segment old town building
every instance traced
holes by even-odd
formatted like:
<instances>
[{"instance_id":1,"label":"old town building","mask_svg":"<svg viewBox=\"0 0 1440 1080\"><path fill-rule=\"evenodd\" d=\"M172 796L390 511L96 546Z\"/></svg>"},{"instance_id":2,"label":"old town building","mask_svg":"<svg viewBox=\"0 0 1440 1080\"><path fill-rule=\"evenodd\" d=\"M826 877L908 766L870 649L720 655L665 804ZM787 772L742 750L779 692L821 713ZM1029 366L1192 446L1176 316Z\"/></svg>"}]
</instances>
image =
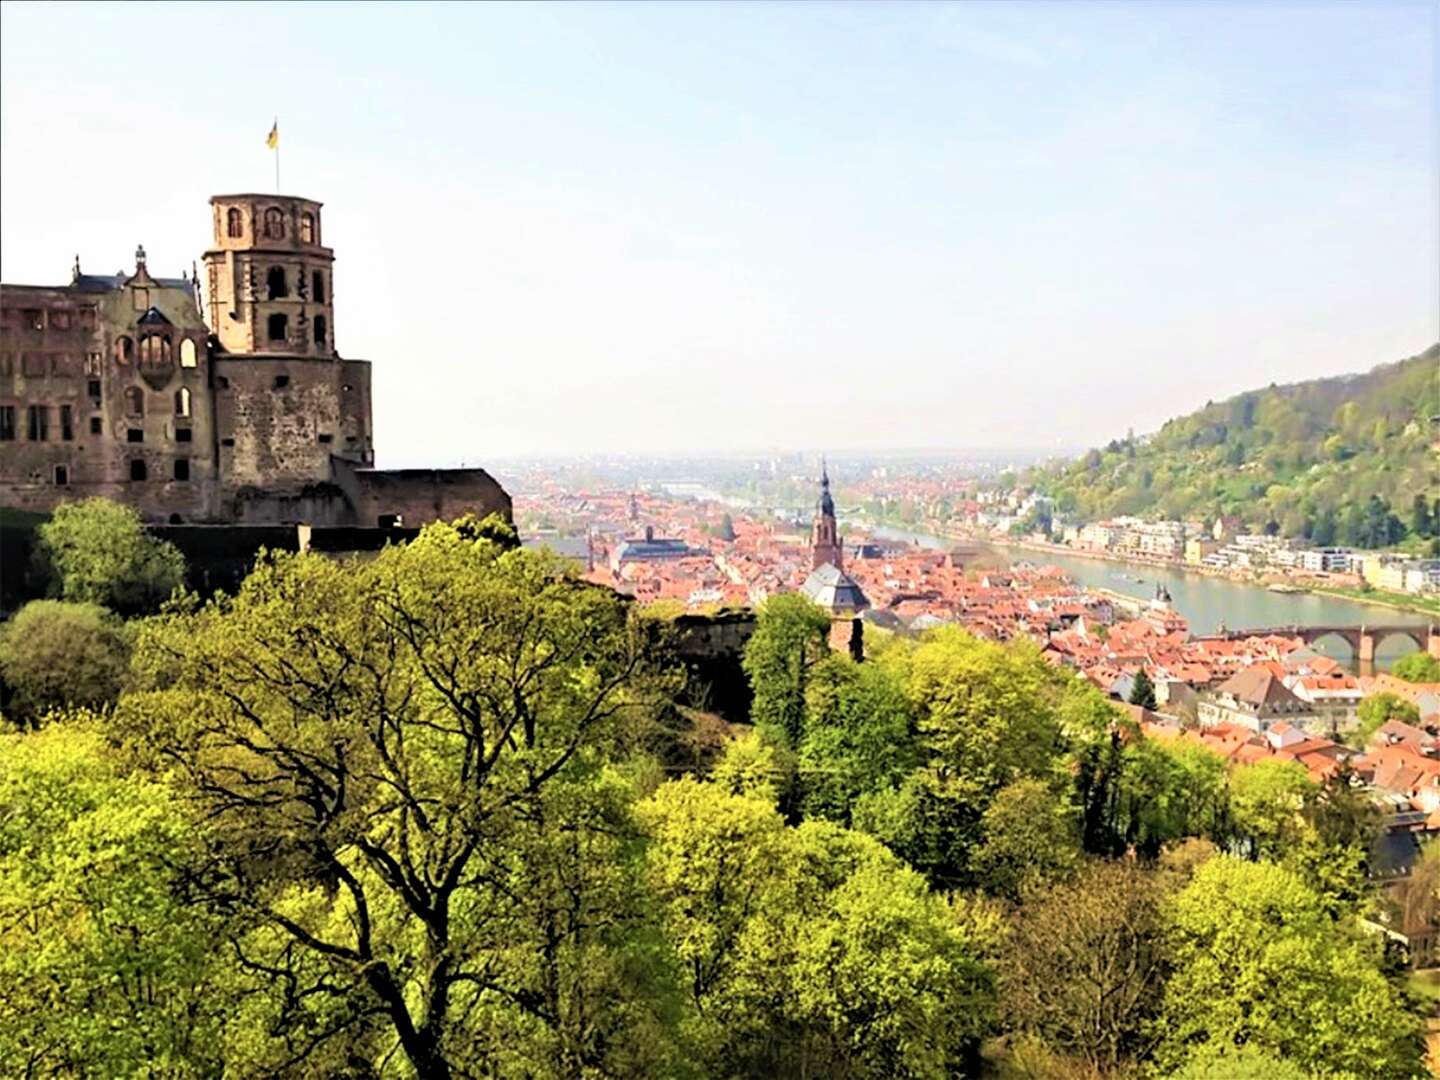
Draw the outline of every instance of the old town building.
<instances>
[{"instance_id":1,"label":"old town building","mask_svg":"<svg viewBox=\"0 0 1440 1080\"><path fill-rule=\"evenodd\" d=\"M111 276L82 274L78 256L68 286L0 285L0 506L45 512L65 500L99 494L133 506L151 521L236 523L417 524L470 512L510 514L510 497L483 469L375 469L371 422L370 361L342 358L335 345L333 250L322 243L321 203L292 196L241 194L211 198L213 243L204 256L204 276L153 277L142 246L136 253L134 271Z\"/></svg>"}]
</instances>

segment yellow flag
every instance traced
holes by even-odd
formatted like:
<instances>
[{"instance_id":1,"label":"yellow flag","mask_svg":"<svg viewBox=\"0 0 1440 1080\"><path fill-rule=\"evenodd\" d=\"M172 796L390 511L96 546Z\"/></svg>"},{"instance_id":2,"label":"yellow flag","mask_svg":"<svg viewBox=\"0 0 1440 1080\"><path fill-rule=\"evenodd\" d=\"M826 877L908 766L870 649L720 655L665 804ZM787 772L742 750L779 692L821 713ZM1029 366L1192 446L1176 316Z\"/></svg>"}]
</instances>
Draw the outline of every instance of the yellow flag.
<instances>
[{"instance_id":1,"label":"yellow flag","mask_svg":"<svg viewBox=\"0 0 1440 1080\"><path fill-rule=\"evenodd\" d=\"M267 137L266 144L268 149L278 149L279 136L278 133L278 118L272 125L272 128Z\"/></svg>"}]
</instances>

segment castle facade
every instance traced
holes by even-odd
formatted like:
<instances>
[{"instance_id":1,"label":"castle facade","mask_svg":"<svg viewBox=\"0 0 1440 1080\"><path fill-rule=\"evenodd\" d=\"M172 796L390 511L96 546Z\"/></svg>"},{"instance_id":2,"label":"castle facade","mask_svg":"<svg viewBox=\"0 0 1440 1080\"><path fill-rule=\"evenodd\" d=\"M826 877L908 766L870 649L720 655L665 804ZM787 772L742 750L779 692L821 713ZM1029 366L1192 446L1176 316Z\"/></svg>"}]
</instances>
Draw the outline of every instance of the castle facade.
<instances>
[{"instance_id":1,"label":"castle facade","mask_svg":"<svg viewBox=\"0 0 1440 1080\"><path fill-rule=\"evenodd\" d=\"M342 358L335 346L333 250L323 244L321 203L293 196L242 194L211 198L213 243L204 255L204 276L152 277L142 248L136 252L134 273L99 276L81 273L78 256L68 286L0 285L0 506L45 512L64 501L100 494L131 506L153 522L414 526L467 513L511 515L510 498L483 469L374 469L370 361Z\"/></svg>"}]
</instances>

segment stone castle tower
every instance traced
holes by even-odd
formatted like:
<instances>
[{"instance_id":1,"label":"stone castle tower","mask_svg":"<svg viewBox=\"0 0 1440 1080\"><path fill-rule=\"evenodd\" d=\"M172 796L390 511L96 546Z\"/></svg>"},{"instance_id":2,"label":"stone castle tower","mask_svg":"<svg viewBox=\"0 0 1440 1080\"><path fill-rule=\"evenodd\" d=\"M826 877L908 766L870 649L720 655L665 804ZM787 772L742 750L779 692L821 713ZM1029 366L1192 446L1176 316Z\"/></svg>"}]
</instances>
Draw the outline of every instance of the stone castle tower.
<instances>
[{"instance_id":1,"label":"stone castle tower","mask_svg":"<svg viewBox=\"0 0 1440 1080\"><path fill-rule=\"evenodd\" d=\"M818 568L827 563L841 571L843 555L826 466L822 461L821 492L812 529L811 545L812 549L812 568Z\"/></svg>"},{"instance_id":2,"label":"stone castle tower","mask_svg":"<svg viewBox=\"0 0 1440 1080\"><path fill-rule=\"evenodd\" d=\"M331 479L333 459L359 466L373 464L369 363L342 359L335 348L333 250L322 244L321 202L293 196L241 194L211 197L213 245L204 255L207 314L218 345L215 362L221 474L232 498L246 487L286 490Z\"/></svg>"}]
</instances>

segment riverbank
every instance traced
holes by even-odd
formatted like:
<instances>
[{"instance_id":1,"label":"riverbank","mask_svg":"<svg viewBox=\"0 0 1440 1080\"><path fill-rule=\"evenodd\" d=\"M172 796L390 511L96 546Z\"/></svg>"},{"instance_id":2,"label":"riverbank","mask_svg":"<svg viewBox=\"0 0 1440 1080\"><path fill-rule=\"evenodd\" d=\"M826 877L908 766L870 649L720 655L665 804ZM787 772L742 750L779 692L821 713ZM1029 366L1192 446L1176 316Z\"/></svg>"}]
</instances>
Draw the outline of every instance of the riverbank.
<instances>
[{"instance_id":1,"label":"riverbank","mask_svg":"<svg viewBox=\"0 0 1440 1080\"><path fill-rule=\"evenodd\" d=\"M1312 594L1363 605L1378 607L1431 617L1440 617L1440 601L1425 600L1387 591L1354 589L1332 586L1296 583L1285 574L1268 575L1246 570L1231 570L1200 566L1159 558L1131 557L1028 540L989 540L994 546L1123 565L1142 566L1202 577L1215 578L1258 588L1267 588L1274 583L1292 586L1284 592Z\"/></svg>"}]
</instances>

